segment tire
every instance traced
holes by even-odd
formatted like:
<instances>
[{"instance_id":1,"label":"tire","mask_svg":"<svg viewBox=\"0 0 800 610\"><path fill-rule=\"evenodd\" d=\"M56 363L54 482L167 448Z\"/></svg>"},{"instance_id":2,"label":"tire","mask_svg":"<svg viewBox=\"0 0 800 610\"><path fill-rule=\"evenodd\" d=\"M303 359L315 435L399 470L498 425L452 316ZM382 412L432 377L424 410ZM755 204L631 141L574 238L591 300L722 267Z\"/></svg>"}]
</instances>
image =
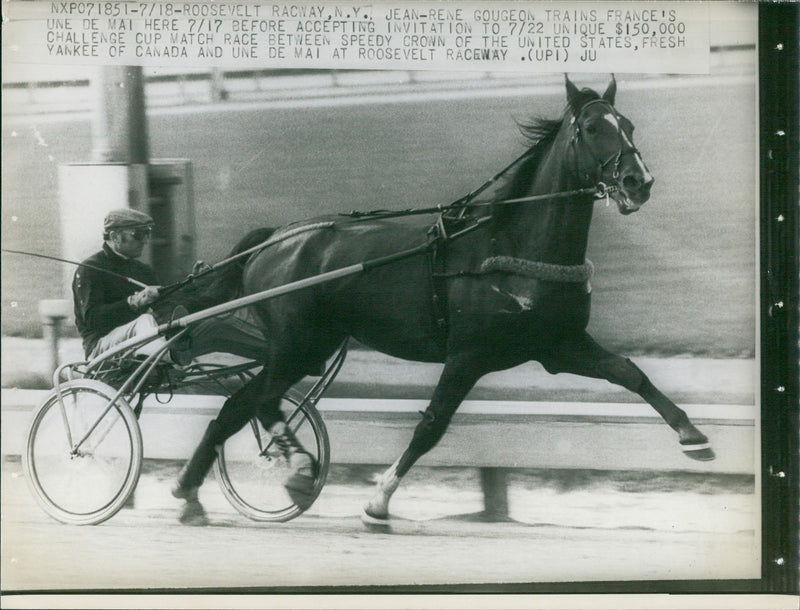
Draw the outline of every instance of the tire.
<instances>
[{"instance_id":1,"label":"tire","mask_svg":"<svg viewBox=\"0 0 800 610\"><path fill-rule=\"evenodd\" d=\"M35 412L28 434L23 466L32 494L45 512L55 519L64 523L78 525L98 524L112 517L124 504L135 488L140 475L143 451L141 433L133 411L124 399L120 399L111 411L100 417L117 391L100 381L83 379L61 384L61 391L64 401L64 410L54 389ZM72 450L99 418L100 423L74 454Z\"/></svg>"},{"instance_id":2,"label":"tire","mask_svg":"<svg viewBox=\"0 0 800 610\"><path fill-rule=\"evenodd\" d=\"M284 486L290 472L286 461L276 446L269 447L269 434L254 417L250 423L230 438L219 449L215 466L217 480L225 497L242 514L256 521L285 522L305 512L291 500ZM303 398L303 394L291 389L282 399L281 408L288 423L302 445L317 461L318 466L309 506L319 495L327 477L330 461L330 451L329 440L323 420L316 408L309 404L298 410ZM261 455L256 429L261 440L262 448L267 447L266 455ZM291 415L296 411L296 415L290 420Z\"/></svg>"}]
</instances>

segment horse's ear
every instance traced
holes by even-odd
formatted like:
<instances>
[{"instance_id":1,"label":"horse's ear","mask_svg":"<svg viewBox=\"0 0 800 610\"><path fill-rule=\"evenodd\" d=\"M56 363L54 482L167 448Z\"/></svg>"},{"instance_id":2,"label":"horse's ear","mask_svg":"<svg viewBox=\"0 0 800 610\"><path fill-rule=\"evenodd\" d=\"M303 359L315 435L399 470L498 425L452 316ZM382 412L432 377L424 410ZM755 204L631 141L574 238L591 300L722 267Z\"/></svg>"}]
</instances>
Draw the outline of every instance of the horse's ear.
<instances>
[{"instance_id":1,"label":"horse's ear","mask_svg":"<svg viewBox=\"0 0 800 610\"><path fill-rule=\"evenodd\" d=\"M614 74L611 74L611 80L607 88L602 97L606 101L613 106L615 103L615 97L617 89L617 86Z\"/></svg>"},{"instance_id":2,"label":"horse's ear","mask_svg":"<svg viewBox=\"0 0 800 610\"><path fill-rule=\"evenodd\" d=\"M573 107L576 105L574 103L577 98L579 94L579 90L572 82L569 78L568 74L565 73L565 81L567 93L567 98L569 105Z\"/></svg>"}]
</instances>

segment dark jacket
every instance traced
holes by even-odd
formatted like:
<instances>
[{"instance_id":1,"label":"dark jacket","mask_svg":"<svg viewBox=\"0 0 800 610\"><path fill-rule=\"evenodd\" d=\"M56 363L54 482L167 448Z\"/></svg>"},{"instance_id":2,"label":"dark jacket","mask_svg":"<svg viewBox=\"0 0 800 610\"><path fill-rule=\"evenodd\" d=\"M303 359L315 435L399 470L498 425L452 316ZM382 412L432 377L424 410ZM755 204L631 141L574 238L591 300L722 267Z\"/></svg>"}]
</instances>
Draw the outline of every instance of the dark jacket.
<instances>
[{"instance_id":1,"label":"dark jacket","mask_svg":"<svg viewBox=\"0 0 800 610\"><path fill-rule=\"evenodd\" d=\"M141 290L141 288L122 278L87 267L80 266L75 274L72 285L76 326L82 337L85 354L89 354L100 338L115 328L134 320L140 313L131 309L127 302L127 297ZM148 285L159 285L156 276L151 267L135 259L126 259L113 252L108 245L104 244L103 249L85 260L84 263L100 269L105 269Z\"/></svg>"}]
</instances>

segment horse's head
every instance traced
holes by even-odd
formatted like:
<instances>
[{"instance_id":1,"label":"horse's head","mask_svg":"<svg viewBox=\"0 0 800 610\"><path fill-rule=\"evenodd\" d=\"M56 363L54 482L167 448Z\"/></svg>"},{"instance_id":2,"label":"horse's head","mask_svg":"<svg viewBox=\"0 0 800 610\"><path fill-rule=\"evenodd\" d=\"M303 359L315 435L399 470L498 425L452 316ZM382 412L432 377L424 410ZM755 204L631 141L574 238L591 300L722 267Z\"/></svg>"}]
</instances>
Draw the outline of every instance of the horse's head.
<instances>
[{"instance_id":1,"label":"horse's head","mask_svg":"<svg viewBox=\"0 0 800 610\"><path fill-rule=\"evenodd\" d=\"M571 112L570 126L572 130L571 142L576 158L576 163L582 180L588 181L601 188L607 187L622 214L629 214L636 211L648 200L654 180L633 142L634 124L615 109L616 82L612 74L611 82L602 96L590 89L579 90L567 77L566 82L568 104Z\"/></svg>"}]
</instances>

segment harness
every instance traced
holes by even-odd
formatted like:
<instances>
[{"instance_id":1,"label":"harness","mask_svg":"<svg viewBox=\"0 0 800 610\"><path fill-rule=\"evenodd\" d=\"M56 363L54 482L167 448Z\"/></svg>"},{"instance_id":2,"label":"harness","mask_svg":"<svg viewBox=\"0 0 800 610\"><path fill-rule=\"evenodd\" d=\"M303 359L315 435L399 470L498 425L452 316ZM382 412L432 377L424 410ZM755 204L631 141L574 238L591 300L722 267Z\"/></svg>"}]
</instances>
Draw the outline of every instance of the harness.
<instances>
[{"instance_id":1,"label":"harness","mask_svg":"<svg viewBox=\"0 0 800 610\"><path fill-rule=\"evenodd\" d=\"M587 107L600 103L605 104L618 121L620 116L608 101L597 98L584 104L579 113L570 120L576 128L569 143L575 153L576 173L595 186L560 192L510 199L475 202L475 198L529 155L531 150L526 151L475 190L446 206L392 210L353 211L339 215L348 217L354 221L380 219L436 213L436 220L428 230L426 244L385 258L395 260L427 252L429 282L432 296L432 307L437 326L444 332L447 328L447 280L458 277L481 276L493 273L509 273L546 281L559 282L588 282L593 272L593 264L588 260L582 265L561 265L494 255L486 259L477 271L447 272L447 246L453 241L493 221L497 206L537 202L590 195L596 199L606 198L620 187L616 184L608 185L601 181L603 171L613 160L614 164L613 176L615 183L619 176L619 164L625 154L635 154L639 151L625 140L621 132L619 136L620 146L618 151L604 160L593 154L598 166L593 180L588 171L581 171L580 157L576 145L582 134L578 120ZM298 227L230 257L166 288L170 292L204 275L271 245L305 231L335 227L335 222L323 222ZM478 218L467 215L467 210L480 207L491 207L491 214ZM372 263L384 264L384 259Z\"/></svg>"},{"instance_id":2,"label":"harness","mask_svg":"<svg viewBox=\"0 0 800 610\"><path fill-rule=\"evenodd\" d=\"M447 327L447 290L445 272L447 265L447 246L449 239L444 219L444 214L440 214L435 222L428 231L428 238L430 247L428 258L429 280L432 297L432 305L435 321L440 330L445 331Z\"/></svg>"},{"instance_id":3,"label":"harness","mask_svg":"<svg viewBox=\"0 0 800 610\"><path fill-rule=\"evenodd\" d=\"M575 129L570 141L576 164L576 174L593 183L595 187L539 196L477 203L472 203L473 199L529 155L527 151L475 190L440 211L435 222L428 231L429 249L428 263L434 316L438 327L444 331L447 327L447 280L462 277L479 277L494 273L513 274L544 281L567 283L586 283L587 291L591 291L589 283L594 271L594 264L588 258L582 265L561 265L504 256L493 256L485 259L478 270L467 270L447 272L447 247L450 242L464 234L494 220L494 206L556 199L591 194L597 199L609 198L610 194L619 188L616 183L620 175L620 163L623 155L640 153L624 136L620 127L618 135L620 148L604 160L595 151L591 151L597 165L594 177L581 169L581 157L576 145L583 136L578 118L591 106L603 103L620 123L620 116L610 102L601 98L588 101L570 121ZM487 217L473 220L466 216L467 208L481 205L490 206L493 212ZM601 180L604 170L613 162L613 183L610 187ZM587 139L583 138L585 147L590 148Z\"/></svg>"},{"instance_id":4,"label":"harness","mask_svg":"<svg viewBox=\"0 0 800 610\"><path fill-rule=\"evenodd\" d=\"M582 265L563 265L523 259L507 256L492 256L484 260L478 270L463 270L447 272L447 246L455 239L491 221L493 217L485 217L468 226L461 228L460 219L448 218L442 213L428 231L428 258L429 280L432 297L432 308L437 326L444 332L447 328L447 281L451 279L471 277L480 277L496 273L519 275L535 280L563 283L585 283L587 292L592 292L589 282L594 272L594 265L588 258ZM448 233L448 226L460 229L453 233Z\"/></svg>"}]
</instances>

